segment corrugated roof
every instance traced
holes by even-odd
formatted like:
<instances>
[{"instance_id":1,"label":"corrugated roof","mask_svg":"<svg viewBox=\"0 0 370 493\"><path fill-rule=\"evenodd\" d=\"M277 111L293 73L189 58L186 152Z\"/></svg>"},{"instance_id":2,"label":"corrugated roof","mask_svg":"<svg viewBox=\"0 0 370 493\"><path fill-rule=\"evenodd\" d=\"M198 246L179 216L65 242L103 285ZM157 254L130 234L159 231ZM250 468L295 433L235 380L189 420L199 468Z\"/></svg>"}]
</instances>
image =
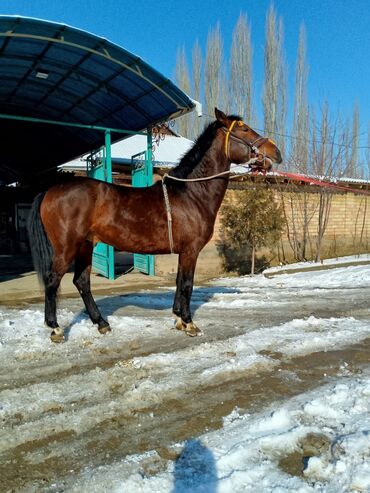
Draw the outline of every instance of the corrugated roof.
<instances>
[{"instance_id":1,"label":"corrugated roof","mask_svg":"<svg viewBox=\"0 0 370 493\"><path fill-rule=\"evenodd\" d=\"M42 20L15 16L0 16L0 113L75 123L136 131L142 130L152 124L178 116L192 110L194 106L192 100L170 81L138 57L103 38L66 25ZM12 167L15 176L19 173L24 174L60 164L102 145L104 138L103 133L98 131L12 121L0 119L0 131L6 146L1 150L0 163L0 178L9 181ZM113 141L122 139L122 134L112 134Z\"/></svg>"}]
</instances>

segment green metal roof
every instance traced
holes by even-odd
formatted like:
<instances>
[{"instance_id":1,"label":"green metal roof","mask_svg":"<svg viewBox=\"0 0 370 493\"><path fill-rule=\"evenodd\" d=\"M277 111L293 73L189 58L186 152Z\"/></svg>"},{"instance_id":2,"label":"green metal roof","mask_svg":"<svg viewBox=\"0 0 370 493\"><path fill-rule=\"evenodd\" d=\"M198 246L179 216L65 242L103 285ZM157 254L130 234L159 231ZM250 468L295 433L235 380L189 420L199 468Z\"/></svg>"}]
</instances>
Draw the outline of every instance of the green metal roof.
<instances>
[{"instance_id":1,"label":"green metal roof","mask_svg":"<svg viewBox=\"0 0 370 493\"><path fill-rule=\"evenodd\" d=\"M173 118L192 110L194 106L192 100L170 81L138 57L103 38L69 26L47 21L16 16L0 16L0 113L72 123L136 131L140 131L157 122ZM18 175L33 174L64 162L98 147L104 143L104 133L94 130L50 125L0 119L0 131L2 146L0 157L0 180L7 182L16 180ZM123 134L113 133L112 141L121 139Z\"/></svg>"}]
</instances>

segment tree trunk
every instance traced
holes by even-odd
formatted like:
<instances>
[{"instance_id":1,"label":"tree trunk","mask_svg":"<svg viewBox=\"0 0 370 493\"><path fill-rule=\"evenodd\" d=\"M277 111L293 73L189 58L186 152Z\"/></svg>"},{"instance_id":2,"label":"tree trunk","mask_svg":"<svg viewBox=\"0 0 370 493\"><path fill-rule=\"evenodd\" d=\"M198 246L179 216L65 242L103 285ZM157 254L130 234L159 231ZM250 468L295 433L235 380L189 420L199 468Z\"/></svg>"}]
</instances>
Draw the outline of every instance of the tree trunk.
<instances>
[{"instance_id":1,"label":"tree trunk","mask_svg":"<svg viewBox=\"0 0 370 493\"><path fill-rule=\"evenodd\" d=\"M251 275L253 276L255 272L255 246L256 245L252 244L252 248L251 263Z\"/></svg>"}]
</instances>

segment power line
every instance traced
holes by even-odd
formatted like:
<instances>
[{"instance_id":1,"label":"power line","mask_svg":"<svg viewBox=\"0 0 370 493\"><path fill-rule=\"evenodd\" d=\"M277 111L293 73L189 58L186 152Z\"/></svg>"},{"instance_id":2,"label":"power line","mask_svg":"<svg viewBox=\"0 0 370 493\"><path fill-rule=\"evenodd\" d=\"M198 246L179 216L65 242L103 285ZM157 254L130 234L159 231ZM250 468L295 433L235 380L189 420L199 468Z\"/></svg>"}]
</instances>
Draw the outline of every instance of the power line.
<instances>
[{"instance_id":1,"label":"power line","mask_svg":"<svg viewBox=\"0 0 370 493\"><path fill-rule=\"evenodd\" d=\"M294 140L309 143L314 143L326 145L334 145L340 147L353 149L364 150L362 149L370 150L370 146L354 146L350 144L341 144L337 142L331 141L324 141L316 139L308 139L302 138L288 134L279 133L274 131L266 130L256 127L252 128L260 132L270 134L281 137L287 138L291 140ZM213 119L215 117L207 113L203 112L203 115Z\"/></svg>"}]
</instances>

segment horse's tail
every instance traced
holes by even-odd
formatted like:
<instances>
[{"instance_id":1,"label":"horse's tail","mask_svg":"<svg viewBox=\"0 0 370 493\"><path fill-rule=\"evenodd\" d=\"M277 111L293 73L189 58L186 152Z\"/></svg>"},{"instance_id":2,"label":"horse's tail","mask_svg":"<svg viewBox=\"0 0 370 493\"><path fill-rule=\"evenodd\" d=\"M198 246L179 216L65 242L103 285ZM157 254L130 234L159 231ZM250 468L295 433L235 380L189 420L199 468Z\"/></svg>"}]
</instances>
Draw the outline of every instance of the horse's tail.
<instances>
[{"instance_id":1,"label":"horse's tail","mask_svg":"<svg viewBox=\"0 0 370 493\"><path fill-rule=\"evenodd\" d=\"M35 269L41 282L45 284L46 276L49 271L50 273L53 256L53 248L48 238L41 220L40 207L45 195L45 191L36 196L33 202L29 216L27 225L29 240L34 266Z\"/></svg>"}]
</instances>

